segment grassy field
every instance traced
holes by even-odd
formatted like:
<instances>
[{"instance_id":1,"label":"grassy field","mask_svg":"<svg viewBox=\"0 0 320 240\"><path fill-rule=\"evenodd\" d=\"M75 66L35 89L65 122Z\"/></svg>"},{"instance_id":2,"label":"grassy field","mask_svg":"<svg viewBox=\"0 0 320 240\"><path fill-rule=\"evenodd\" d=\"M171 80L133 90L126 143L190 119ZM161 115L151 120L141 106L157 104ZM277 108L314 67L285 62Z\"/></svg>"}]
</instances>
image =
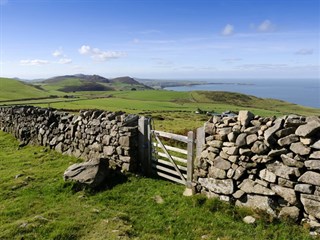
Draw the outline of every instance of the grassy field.
<instances>
[{"instance_id":1,"label":"grassy field","mask_svg":"<svg viewBox=\"0 0 320 240\"><path fill-rule=\"evenodd\" d=\"M101 109L113 111L122 111L154 117L156 127L160 130L173 131L178 133L185 132L186 129L190 130L202 126L210 117L203 115L195 114L195 111L199 108L205 111L213 111L219 113L223 112L227 110L237 111L245 109L253 112L254 114L264 116L280 116L288 114L315 115L320 115L320 109L309 108L282 101L271 99L263 99L238 93L216 92L177 92L161 90L150 90L146 91L121 91L99 92L94 95L88 92L79 95L82 99L66 102L56 102L49 105L54 108L75 110L80 109ZM48 104L37 104L39 106L47 108Z\"/></svg>"},{"instance_id":2,"label":"grassy field","mask_svg":"<svg viewBox=\"0 0 320 240\"><path fill-rule=\"evenodd\" d=\"M47 97L50 95L49 93L36 88L34 86L28 85L24 83L17 80L4 78L0 78L0 101L17 99L36 98L40 98Z\"/></svg>"},{"instance_id":3,"label":"grassy field","mask_svg":"<svg viewBox=\"0 0 320 240\"><path fill-rule=\"evenodd\" d=\"M42 84L43 91L14 80L5 79L1 78L0 83L3 87L0 90L0 105L26 104L75 111L82 109L101 109L111 111L120 111L154 117L155 127L160 130L171 131L178 133L182 133L202 126L210 117L204 115L194 114L197 109L211 112L220 113L228 110L237 111L245 109L250 111L257 115L266 116L280 116L288 114L313 115L320 115L320 109L305 107L283 101L272 99L264 99L239 93L198 91L194 92L179 92L160 90L115 91L93 91L89 92L83 91L67 93L56 90L64 86L81 84L81 81L76 79L68 79L48 85ZM26 100L21 101L21 99L30 98L42 98L51 95L58 96L54 98ZM62 98L70 95L73 98Z\"/></svg>"},{"instance_id":4,"label":"grassy field","mask_svg":"<svg viewBox=\"0 0 320 240\"><path fill-rule=\"evenodd\" d=\"M42 147L27 146L18 150L18 142L10 135L0 131L0 212L0 239L4 240L21 239L69 239L83 239L87 240L108 239L214 239L226 240L235 239L274 239L290 239L294 240L311 239L307 229L291 223L281 222L270 222L269 218L261 214L254 213L247 209L234 207L216 200L206 198L202 196L186 197L182 196L183 186L160 180L128 175L115 175L109 180L104 191L75 190L72 184L63 182L62 174L69 165L80 160L62 155ZM249 214L253 215L258 219L256 224L248 225L243 223L242 218Z\"/></svg>"}]
</instances>

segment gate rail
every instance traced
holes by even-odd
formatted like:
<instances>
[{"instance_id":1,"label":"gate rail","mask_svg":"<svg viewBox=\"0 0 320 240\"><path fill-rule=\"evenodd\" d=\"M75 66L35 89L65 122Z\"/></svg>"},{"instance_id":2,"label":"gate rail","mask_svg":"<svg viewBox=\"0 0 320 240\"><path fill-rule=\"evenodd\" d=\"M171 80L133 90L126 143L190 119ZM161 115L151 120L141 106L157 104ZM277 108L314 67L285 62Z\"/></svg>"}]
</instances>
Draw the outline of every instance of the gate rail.
<instances>
[{"instance_id":1,"label":"gate rail","mask_svg":"<svg viewBox=\"0 0 320 240\"><path fill-rule=\"evenodd\" d=\"M187 136L180 135L152 129L151 120L150 118L141 117L139 120L139 153L141 161L143 173L147 176L155 174L161 177L184 185L188 188L192 188L195 153L198 155L201 151L202 146L204 143L204 128L197 128L197 139L193 131L189 131ZM171 146L165 141L163 139L181 142L186 144L186 150L175 146ZM173 152L178 153L178 157L174 155Z\"/></svg>"}]
</instances>

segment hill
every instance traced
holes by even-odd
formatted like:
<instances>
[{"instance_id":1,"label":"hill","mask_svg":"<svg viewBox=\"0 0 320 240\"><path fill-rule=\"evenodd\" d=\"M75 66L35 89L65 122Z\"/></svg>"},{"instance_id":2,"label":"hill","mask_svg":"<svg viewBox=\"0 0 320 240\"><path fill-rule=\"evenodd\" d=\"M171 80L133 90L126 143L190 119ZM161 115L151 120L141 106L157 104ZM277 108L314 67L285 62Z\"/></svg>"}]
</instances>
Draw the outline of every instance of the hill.
<instances>
[{"instance_id":1,"label":"hill","mask_svg":"<svg viewBox=\"0 0 320 240\"><path fill-rule=\"evenodd\" d=\"M98 75L88 75L80 74L76 74L74 75L69 75L59 76L47 79L42 82L47 83L56 83L65 81L67 79L77 79L79 80L93 82L108 83L110 82L109 79L103 77Z\"/></svg>"},{"instance_id":2,"label":"hill","mask_svg":"<svg viewBox=\"0 0 320 240\"><path fill-rule=\"evenodd\" d=\"M129 77L130 76L126 76L124 77L120 77L112 79L109 81L114 85L112 86L117 87L121 89L122 90L137 90L152 89L152 88L146 85L139 82L133 78Z\"/></svg>"},{"instance_id":3,"label":"hill","mask_svg":"<svg viewBox=\"0 0 320 240\"><path fill-rule=\"evenodd\" d=\"M122 90L137 90L152 89L144 84L142 84L130 77L121 77L110 80L101 76L97 75L91 75L77 74L75 75L69 75L59 76L47 79L39 83L42 87L48 90L55 90L65 92L69 92L92 91L101 91Z\"/></svg>"},{"instance_id":4,"label":"hill","mask_svg":"<svg viewBox=\"0 0 320 240\"><path fill-rule=\"evenodd\" d=\"M6 78L0 78L0 101L16 99L23 99L40 98L44 98L49 96L49 94L41 89L37 87L18 80Z\"/></svg>"}]
</instances>

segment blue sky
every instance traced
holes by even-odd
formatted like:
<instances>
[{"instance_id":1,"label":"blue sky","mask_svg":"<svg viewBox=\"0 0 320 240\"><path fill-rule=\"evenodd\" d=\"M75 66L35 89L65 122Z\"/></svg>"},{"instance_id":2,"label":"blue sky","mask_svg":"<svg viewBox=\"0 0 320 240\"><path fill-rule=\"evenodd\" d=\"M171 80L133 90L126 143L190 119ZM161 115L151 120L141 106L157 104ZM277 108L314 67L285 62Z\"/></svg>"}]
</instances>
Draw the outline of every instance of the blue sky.
<instances>
[{"instance_id":1,"label":"blue sky","mask_svg":"<svg viewBox=\"0 0 320 240\"><path fill-rule=\"evenodd\" d=\"M144 78L184 79L259 78L319 78L320 64L319 54L320 0L315 0L0 0L1 14L1 42L0 77L41 78L74 73L97 74L107 77L128 76Z\"/></svg>"}]
</instances>

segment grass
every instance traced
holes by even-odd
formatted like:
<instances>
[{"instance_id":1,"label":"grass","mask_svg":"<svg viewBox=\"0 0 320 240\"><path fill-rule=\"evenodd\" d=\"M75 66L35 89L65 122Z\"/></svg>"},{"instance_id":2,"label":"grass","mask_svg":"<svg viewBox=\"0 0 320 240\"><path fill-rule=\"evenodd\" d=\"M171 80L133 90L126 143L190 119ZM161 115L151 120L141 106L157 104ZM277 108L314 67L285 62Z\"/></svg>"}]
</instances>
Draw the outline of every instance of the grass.
<instances>
[{"instance_id":1,"label":"grass","mask_svg":"<svg viewBox=\"0 0 320 240\"><path fill-rule=\"evenodd\" d=\"M53 103L49 106L60 109L70 109L74 110L81 109L101 109L113 111L122 111L154 117L155 125L159 130L172 131L178 133L197 128L202 126L209 118L207 115L199 115L194 113L197 108L207 111L212 111L220 113L227 110L237 111L245 109L253 112L254 114L264 116L280 116L288 114L315 115L320 115L320 109L308 108L278 100L270 99L263 99L238 93L218 92L178 92L159 90L147 90L143 91L121 91L99 92L94 95L88 92L84 93L79 100L75 101ZM47 108L48 104L37 104L39 106ZM90 99L82 99L86 97Z\"/></svg>"},{"instance_id":2,"label":"grass","mask_svg":"<svg viewBox=\"0 0 320 240\"><path fill-rule=\"evenodd\" d=\"M48 93L42 90L38 89L31 85L26 84L17 80L5 78L0 78L0 101L16 99L37 98L48 97L49 95Z\"/></svg>"},{"instance_id":3,"label":"grass","mask_svg":"<svg viewBox=\"0 0 320 240\"><path fill-rule=\"evenodd\" d=\"M79 160L60 154L42 147L27 146L18 150L18 142L10 135L0 131L0 212L0 239L102 239L219 239L223 240L236 239L311 239L307 229L288 222L270 222L268 218L243 208L238 208L213 199L207 199L203 196L185 197L181 195L185 187L170 182L157 179L146 178L132 175L115 177L108 182L109 188L102 191L95 192L87 190L75 191L72 184L64 182L62 178L63 171L71 164ZM255 225L247 225L242 222L242 218L248 214L255 215L258 220ZM159 204L159 199L164 201Z\"/></svg>"},{"instance_id":4,"label":"grass","mask_svg":"<svg viewBox=\"0 0 320 240\"><path fill-rule=\"evenodd\" d=\"M43 87L47 92L32 87L11 79L0 79L7 83L4 88L0 88L0 99L7 99L9 102L1 102L1 104L27 104L45 107L51 107L59 109L72 110L76 111L82 109L101 109L111 111L120 111L154 117L155 126L158 130L171 131L177 133L182 133L202 126L209 118L207 115L199 115L194 113L196 109L200 108L201 110L219 113L229 110L236 111L247 109L257 115L264 116L280 116L289 114L312 115L320 115L320 109L305 107L283 101L272 99L264 99L238 93L211 91L178 92L161 90L114 91L99 91L67 93L56 91L62 87L73 85L78 86L83 83L78 79L67 79L51 84L43 84ZM41 96L36 94L56 95L61 97L60 98L17 101L13 102L14 99L29 98L32 96ZM73 95L77 98L61 98L65 95ZM119 85L125 85L122 83L115 83ZM25 91L24 87L29 87Z\"/></svg>"}]
</instances>

